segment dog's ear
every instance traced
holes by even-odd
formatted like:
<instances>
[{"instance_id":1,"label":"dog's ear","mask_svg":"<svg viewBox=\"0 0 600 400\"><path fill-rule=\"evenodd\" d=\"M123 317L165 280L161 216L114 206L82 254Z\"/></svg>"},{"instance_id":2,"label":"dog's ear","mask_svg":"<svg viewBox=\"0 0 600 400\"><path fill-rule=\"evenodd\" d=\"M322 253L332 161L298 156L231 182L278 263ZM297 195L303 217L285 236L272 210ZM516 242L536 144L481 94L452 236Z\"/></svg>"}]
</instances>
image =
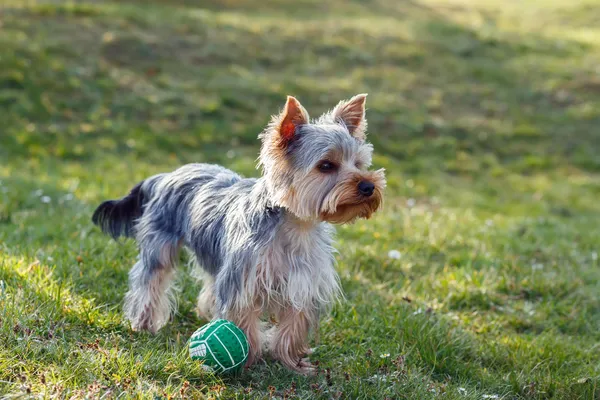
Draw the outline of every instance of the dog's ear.
<instances>
[{"instance_id":1,"label":"dog's ear","mask_svg":"<svg viewBox=\"0 0 600 400\"><path fill-rule=\"evenodd\" d=\"M294 136L296 131L296 127L300 125L307 124L309 121L309 117L308 113L296 98L288 96L285 106L279 117L279 122L277 127L280 137L283 141L285 143L289 142Z\"/></svg>"},{"instance_id":2,"label":"dog's ear","mask_svg":"<svg viewBox=\"0 0 600 400\"><path fill-rule=\"evenodd\" d=\"M347 128L350 134L355 138L361 141L366 140L366 134L367 122L365 116L365 105L367 94L359 94L349 99L351 100L342 101L333 109L332 114L336 120L341 120Z\"/></svg>"}]
</instances>

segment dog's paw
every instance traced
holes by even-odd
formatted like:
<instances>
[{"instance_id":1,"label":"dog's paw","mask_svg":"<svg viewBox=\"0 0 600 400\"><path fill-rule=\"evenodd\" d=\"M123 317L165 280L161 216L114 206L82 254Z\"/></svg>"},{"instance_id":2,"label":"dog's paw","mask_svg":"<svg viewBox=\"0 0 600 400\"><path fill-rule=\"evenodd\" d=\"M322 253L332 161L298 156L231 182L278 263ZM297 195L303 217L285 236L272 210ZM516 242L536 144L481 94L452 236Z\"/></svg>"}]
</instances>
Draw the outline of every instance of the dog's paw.
<instances>
[{"instance_id":1,"label":"dog's paw","mask_svg":"<svg viewBox=\"0 0 600 400\"><path fill-rule=\"evenodd\" d=\"M313 376L317 374L317 367L313 364L312 364L308 358L301 358L296 365L296 367L292 368L295 371L303 375L309 376Z\"/></svg>"},{"instance_id":2,"label":"dog's paw","mask_svg":"<svg viewBox=\"0 0 600 400\"><path fill-rule=\"evenodd\" d=\"M284 366L293 371L299 373L303 375L315 375L317 371L317 367L312 364L308 358L294 354L280 354L274 354L274 358L283 364Z\"/></svg>"},{"instance_id":3,"label":"dog's paw","mask_svg":"<svg viewBox=\"0 0 600 400\"><path fill-rule=\"evenodd\" d=\"M139 313L134 315L134 313L129 312L128 318L130 322L132 330L138 332L148 332L152 334L156 334L159 329L165 324L156 318L156 314L151 307L147 306L142 309Z\"/></svg>"}]
</instances>

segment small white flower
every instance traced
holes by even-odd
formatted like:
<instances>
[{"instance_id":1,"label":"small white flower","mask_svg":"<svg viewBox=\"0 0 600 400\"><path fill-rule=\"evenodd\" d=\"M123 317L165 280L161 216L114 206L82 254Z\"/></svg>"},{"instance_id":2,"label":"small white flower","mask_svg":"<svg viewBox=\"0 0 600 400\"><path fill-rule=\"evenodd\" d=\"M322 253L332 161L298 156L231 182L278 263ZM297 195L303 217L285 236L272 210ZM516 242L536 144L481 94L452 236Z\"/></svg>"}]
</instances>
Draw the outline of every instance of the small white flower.
<instances>
[{"instance_id":1,"label":"small white flower","mask_svg":"<svg viewBox=\"0 0 600 400\"><path fill-rule=\"evenodd\" d=\"M53 257L49 256L48 255L47 259L49 262L53 262L54 261Z\"/></svg>"},{"instance_id":2,"label":"small white flower","mask_svg":"<svg viewBox=\"0 0 600 400\"><path fill-rule=\"evenodd\" d=\"M416 200L412 198L409 198L407 201L407 206L410 208L414 207L416 204Z\"/></svg>"},{"instance_id":3,"label":"small white flower","mask_svg":"<svg viewBox=\"0 0 600 400\"><path fill-rule=\"evenodd\" d=\"M499 395L495 394L491 394L493 395L482 395L482 398L485 399L498 399L499 397Z\"/></svg>"},{"instance_id":4,"label":"small white flower","mask_svg":"<svg viewBox=\"0 0 600 400\"><path fill-rule=\"evenodd\" d=\"M458 391L461 395L465 395L467 394L467 390L463 387L459 387L458 390Z\"/></svg>"},{"instance_id":5,"label":"small white flower","mask_svg":"<svg viewBox=\"0 0 600 400\"><path fill-rule=\"evenodd\" d=\"M227 150L226 156L227 158L232 159L235 157L235 151L233 150L229 150L228 152Z\"/></svg>"},{"instance_id":6,"label":"small white flower","mask_svg":"<svg viewBox=\"0 0 600 400\"><path fill-rule=\"evenodd\" d=\"M485 222L486 226L491 227L495 224L494 223L493 220L489 219L488 218Z\"/></svg>"},{"instance_id":7,"label":"small white flower","mask_svg":"<svg viewBox=\"0 0 600 400\"><path fill-rule=\"evenodd\" d=\"M593 261L597 261L598 259L598 253L595 251L591 253L591 257Z\"/></svg>"},{"instance_id":8,"label":"small white flower","mask_svg":"<svg viewBox=\"0 0 600 400\"><path fill-rule=\"evenodd\" d=\"M48 196L42 196L41 199L42 202L47 204L51 202L51 198Z\"/></svg>"},{"instance_id":9,"label":"small white flower","mask_svg":"<svg viewBox=\"0 0 600 400\"><path fill-rule=\"evenodd\" d=\"M388 257L392 259L400 259L401 257L401 253L397 250L390 250L388 253Z\"/></svg>"},{"instance_id":10,"label":"small white flower","mask_svg":"<svg viewBox=\"0 0 600 400\"><path fill-rule=\"evenodd\" d=\"M69 201L73 199L74 197L75 196L71 193L67 193L64 197L63 196L64 200Z\"/></svg>"},{"instance_id":11,"label":"small white flower","mask_svg":"<svg viewBox=\"0 0 600 400\"><path fill-rule=\"evenodd\" d=\"M41 189L37 189L34 193L34 195L39 197L43 195L43 190Z\"/></svg>"},{"instance_id":12,"label":"small white flower","mask_svg":"<svg viewBox=\"0 0 600 400\"><path fill-rule=\"evenodd\" d=\"M388 381L387 380L387 376L384 375L380 375L376 374L367 379L370 381L373 382L379 381L384 382Z\"/></svg>"},{"instance_id":13,"label":"small white flower","mask_svg":"<svg viewBox=\"0 0 600 400\"><path fill-rule=\"evenodd\" d=\"M544 267L544 265L540 263L535 263L531 266L532 270L542 270Z\"/></svg>"},{"instance_id":14,"label":"small white flower","mask_svg":"<svg viewBox=\"0 0 600 400\"><path fill-rule=\"evenodd\" d=\"M424 313L422 312L424 311L420 308L412 313L414 314L412 315L416 315Z\"/></svg>"},{"instance_id":15,"label":"small white flower","mask_svg":"<svg viewBox=\"0 0 600 400\"><path fill-rule=\"evenodd\" d=\"M382 359L390 357L390 353L382 353L384 354L380 354L380 358L382 358Z\"/></svg>"}]
</instances>

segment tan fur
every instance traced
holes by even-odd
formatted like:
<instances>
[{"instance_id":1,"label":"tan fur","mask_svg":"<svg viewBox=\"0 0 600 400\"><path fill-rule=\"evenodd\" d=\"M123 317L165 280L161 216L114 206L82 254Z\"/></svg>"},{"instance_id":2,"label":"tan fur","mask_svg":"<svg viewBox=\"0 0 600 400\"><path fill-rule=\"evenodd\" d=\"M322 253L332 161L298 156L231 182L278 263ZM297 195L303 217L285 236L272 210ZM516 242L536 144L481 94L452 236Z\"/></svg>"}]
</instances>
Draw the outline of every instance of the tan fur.
<instances>
[{"instance_id":1,"label":"tan fur","mask_svg":"<svg viewBox=\"0 0 600 400\"><path fill-rule=\"evenodd\" d=\"M271 355L289 368L298 372L305 374L311 374L315 372L315 367L305 358L310 352L308 344L308 335L310 327L316 325L317 321L316 315L309 312L296 310L290 307L282 308L278 314L278 324L271 338L270 349Z\"/></svg>"},{"instance_id":2,"label":"tan fur","mask_svg":"<svg viewBox=\"0 0 600 400\"><path fill-rule=\"evenodd\" d=\"M367 124L365 118L364 120L365 108L366 94L359 94L346 101L342 101L333 109L332 113L334 117L342 120L347 127L351 135L357 139L363 141L366 139L366 134Z\"/></svg>"},{"instance_id":3,"label":"tan fur","mask_svg":"<svg viewBox=\"0 0 600 400\"><path fill-rule=\"evenodd\" d=\"M249 367L262 358L262 342L260 324L260 318L262 314L261 308L257 306L252 306L245 308L240 308L233 310L227 315L227 319L233 322L244 331L247 337L249 345L249 352L248 359L246 363L246 367Z\"/></svg>"},{"instance_id":4,"label":"tan fur","mask_svg":"<svg viewBox=\"0 0 600 400\"><path fill-rule=\"evenodd\" d=\"M307 112L301 104L292 96L288 96L284 110L280 115L277 121L277 128L280 134L279 138L281 142L279 146L285 145L285 142L290 140L294 136L294 132L297 125L308 123L309 117Z\"/></svg>"},{"instance_id":5,"label":"tan fur","mask_svg":"<svg viewBox=\"0 0 600 400\"><path fill-rule=\"evenodd\" d=\"M359 218L369 219L373 213L379 209L383 202L383 190L385 186L385 179L382 171L374 171L372 172L366 172L349 174L335 186L326 200L327 209L323 211L321 215L322 219L328 222L338 224L349 223ZM375 189L373 193L370 197L361 196L356 189L360 181L369 181L375 184Z\"/></svg>"},{"instance_id":6,"label":"tan fur","mask_svg":"<svg viewBox=\"0 0 600 400\"><path fill-rule=\"evenodd\" d=\"M290 169L288 158L286 156L286 147L288 142L292 139L293 132L288 131L299 125L309 123L309 114L302 105L293 96L288 96L285 106L281 113L273 116L265 132L261 135L262 143L260 160L265 170L265 175L269 177L268 181L271 185L275 196L280 196L278 188L282 183L279 178L286 171Z\"/></svg>"}]
</instances>

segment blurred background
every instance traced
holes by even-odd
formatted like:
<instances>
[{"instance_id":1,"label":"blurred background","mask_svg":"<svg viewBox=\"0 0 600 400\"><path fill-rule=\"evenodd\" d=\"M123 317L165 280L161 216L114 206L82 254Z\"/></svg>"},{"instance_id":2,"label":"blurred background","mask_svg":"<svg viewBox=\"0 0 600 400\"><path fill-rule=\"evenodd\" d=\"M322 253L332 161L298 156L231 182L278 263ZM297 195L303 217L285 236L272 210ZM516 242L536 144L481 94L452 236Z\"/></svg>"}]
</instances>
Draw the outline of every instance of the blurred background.
<instances>
[{"instance_id":1,"label":"blurred background","mask_svg":"<svg viewBox=\"0 0 600 400\"><path fill-rule=\"evenodd\" d=\"M120 310L128 269L137 255L133 242L115 243L100 235L89 219L99 201L124 195L138 180L189 162L220 163L247 176L257 176L258 133L283 106L287 95L295 95L314 118L354 94L367 92L369 138L375 146L374 166L387 169L388 185L385 209L372 220L339 229L339 270L349 300L324 321L321 358L333 371L335 384L307 380L323 387L315 396L368 391L378 398L408 393L415 398L496 396L507 398L598 398L600 319L598 252L600 239L600 7L597 1L405 0L314 0L34 1L0 0L0 282L6 296L0 345L0 379L12 383L16 374L24 374L35 393L45 390L36 369L51 369L66 393L96 381L94 373L80 376L64 364L132 373L140 387L178 393L186 382L187 361L168 358L185 344L169 340L192 332L199 323L192 312L197 291L187 276L182 276L182 298L175 324L158 338L143 338L131 345ZM69 358L79 342L118 340L133 346L131 353L150 355L156 368L125 366L118 359L74 361ZM274 382L289 384L290 376L275 367L261 367L241 383L231 384L232 393L249 385L264 391ZM63 332L63 341L44 354L28 341L33 330L50 342L47 332ZM26 390L11 383L0 383L6 393ZM169 361L181 375L172 381L166 372ZM14 363L24 354L31 356L29 362ZM387 377L387 385L372 376Z\"/></svg>"}]
</instances>

